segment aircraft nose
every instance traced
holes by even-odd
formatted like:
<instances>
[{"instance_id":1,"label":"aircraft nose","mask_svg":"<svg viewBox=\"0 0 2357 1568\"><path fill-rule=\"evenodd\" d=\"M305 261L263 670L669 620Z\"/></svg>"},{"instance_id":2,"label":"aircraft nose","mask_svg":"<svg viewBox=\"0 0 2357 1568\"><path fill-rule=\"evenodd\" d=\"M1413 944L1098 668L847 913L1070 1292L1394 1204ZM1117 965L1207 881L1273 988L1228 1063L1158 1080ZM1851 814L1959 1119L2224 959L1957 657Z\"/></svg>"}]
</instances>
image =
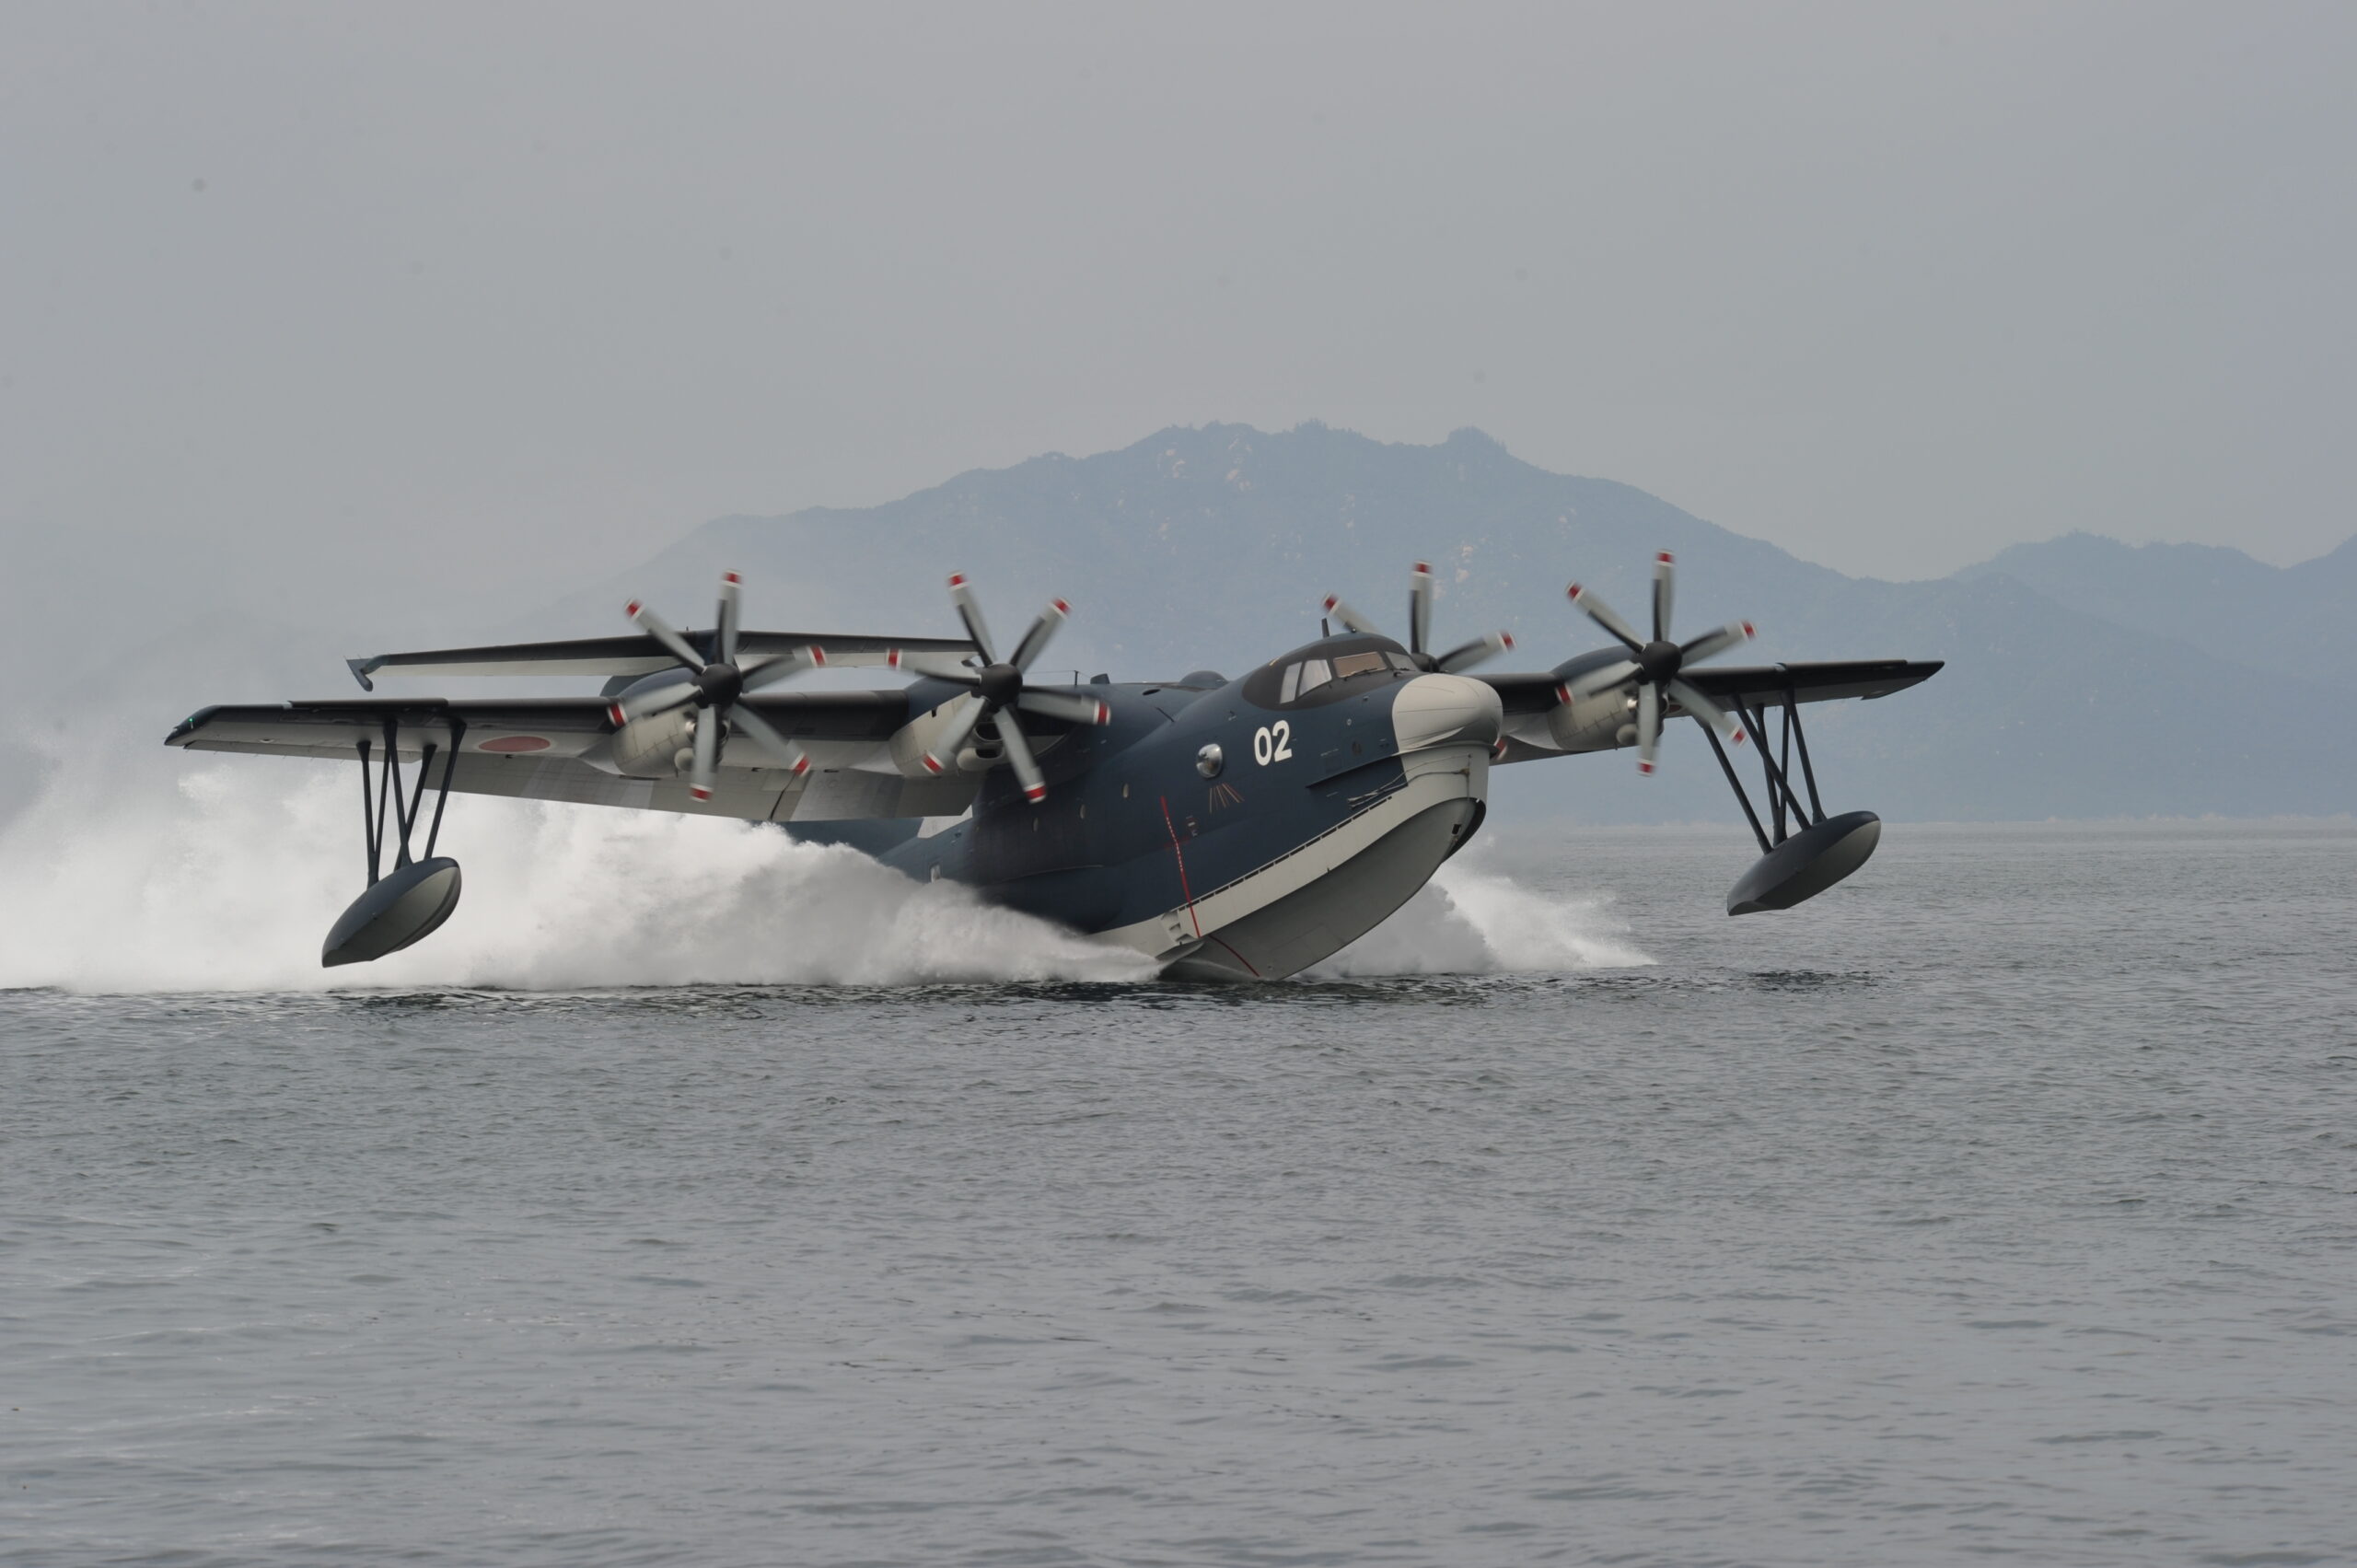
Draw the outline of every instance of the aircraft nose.
<instances>
[{"instance_id":1,"label":"aircraft nose","mask_svg":"<svg viewBox=\"0 0 2357 1568\"><path fill-rule=\"evenodd\" d=\"M1497 692L1482 681L1461 676L1434 673L1417 676L1398 687L1394 702L1393 717L1398 750L1402 753L1449 743L1492 745L1503 729L1503 708Z\"/></svg>"}]
</instances>

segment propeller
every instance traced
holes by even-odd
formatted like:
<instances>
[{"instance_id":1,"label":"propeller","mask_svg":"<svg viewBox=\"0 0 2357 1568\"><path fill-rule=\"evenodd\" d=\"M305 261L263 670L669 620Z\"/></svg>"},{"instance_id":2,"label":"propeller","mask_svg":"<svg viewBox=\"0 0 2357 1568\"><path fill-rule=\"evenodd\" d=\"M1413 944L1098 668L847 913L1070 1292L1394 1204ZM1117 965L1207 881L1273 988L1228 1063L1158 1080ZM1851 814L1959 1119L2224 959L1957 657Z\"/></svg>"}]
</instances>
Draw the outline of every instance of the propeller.
<instances>
[{"instance_id":1,"label":"propeller","mask_svg":"<svg viewBox=\"0 0 2357 1568\"><path fill-rule=\"evenodd\" d=\"M1024 678L1071 611L1067 601L1054 598L1008 656L1001 660L966 575L958 572L948 578L950 597L981 662L979 668L923 655L902 655L900 665L966 688L970 694L945 731L934 738L921 761L935 775L946 771L977 726L993 720L1006 758L1028 800L1037 805L1045 798L1046 787L1032 748L1015 714L1020 711L1088 726L1110 722L1110 707L1101 700L1067 688L1032 687Z\"/></svg>"},{"instance_id":2,"label":"propeller","mask_svg":"<svg viewBox=\"0 0 2357 1568\"><path fill-rule=\"evenodd\" d=\"M1494 633L1436 655L1427 652L1434 592L1433 570L1428 563L1416 562L1411 577L1409 654L1423 670L1451 673L1475 666L1515 645L1512 636L1504 632ZM1353 632L1364 635L1385 635L1377 626L1336 596L1329 595L1323 601L1324 611Z\"/></svg>"},{"instance_id":3,"label":"propeller","mask_svg":"<svg viewBox=\"0 0 2357 1568\"><path fill-rule=\"evenodd\" d=\"M1665 551L1656 554L1653 585L1652 639L1642 641L1630 623L1578 582L1569 586L1568 596L1585 613L1626 646L1631 657L1593 669L1566 683L1560 694L1566 703L1618 688L1633 690L1637 700L1638 764L1641 774L1652 775L1655 769L1665 701L1674 702L1735 746L1747 738L1741 726L1683 676L1681 671L1749 640L1757 633L1751 621L1736 621L1681 644L1671 641L1668 631L1676 582L1673 554Z\"/></svg>"},{"instance_id":4,"label":"propeller","mask_svg":"<svg viewBox=\"0 0 2357 1568\"><path fill-rule=\"evenodd\" d=\"M691 793L697 801L710 800L719 759L722 726L747 735L799 777L811 767L807 752L739 700L743 695L776 684L798 671L825 665L825 650L815 645L744 668L737 663L741 576L733 571L722 574L713 648L716 656L707 662L681 633L641 600L626 606L628 618L669 652L693 678L691 681L636 686L610 703L610 713L616 725L691 705L702 711L694 728Z\"/></svg>"}]
</instances>

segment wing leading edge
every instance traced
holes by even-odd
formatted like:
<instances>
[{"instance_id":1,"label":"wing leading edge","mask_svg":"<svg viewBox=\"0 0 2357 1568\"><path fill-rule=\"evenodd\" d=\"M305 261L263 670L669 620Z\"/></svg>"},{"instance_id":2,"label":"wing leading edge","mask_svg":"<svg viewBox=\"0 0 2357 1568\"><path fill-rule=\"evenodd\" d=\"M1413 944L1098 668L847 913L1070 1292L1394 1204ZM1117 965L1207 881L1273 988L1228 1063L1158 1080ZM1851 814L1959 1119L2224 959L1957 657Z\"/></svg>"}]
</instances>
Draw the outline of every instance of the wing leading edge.
<instances>
[{"instance_id":1,"label":"wing leading edge","mask_svg":"<svg viewBox=\"0 0 2357 1568\"><path fill-rule=\"evenodd\" d=\"M1816 661L1771 666L1694 668L1681 677L1722 704L1758 706L1782 703L1788 693L1799 703L1883 697L1926 680L1944 668L1944 660L1876 659L1873 660ZM1525 674L1471 675L1497 690L1507 716L1544 714L1555 706L1566 670Z\"/></svg>"},{"instance_id":2,"label":"wing leading edge","mask_svg":"<svg viewBox=\"0 0 2357 1568\"><path fill-rule=\"evenodd\" d=\"M192 715L167 736L167 744L185 749L352 761L365 740L380 760L389 723L399 758L413 763L429 743L436 749L435 783L456 738L450 785L453 791L760 820L806 820L958 815L970 805L981 775L951 772L940 778L912 779L868 767L911 713L906 691L804 692L745 700L773 726L802 744L815 764L801 780L779 766L723 766L711 800L693 799L686 777L629 777L595 764L613 729L604 698L549 698L479 701L361 699L208 707Z\"/></svg>"},{"instance_id":3,"label":"wing leading edge","mask_svg":"<svg viewBox=\"0 0 2357 1568\"><path fill-rule=\"evenodd\" d=\"M1681 678L1724 709L1766 714L1790 701L1798 703L1884 697L1927 680L1944 668L1944 660L1876 659L1806 662L1768 666L1698 668L1684 672ZM1500 761L1516 762L1585 753L1627 743L1605 731L1589 730L1585 737L1551 735L1549 715L1557 708L1564 682L1590 662L1608 662L1615 655L1585 656L1549 673L1472 676L1498 691L1509 728ZM1672 702L1666 713L1675 717L1685 711Z\"/></svg>"}]
</instances>

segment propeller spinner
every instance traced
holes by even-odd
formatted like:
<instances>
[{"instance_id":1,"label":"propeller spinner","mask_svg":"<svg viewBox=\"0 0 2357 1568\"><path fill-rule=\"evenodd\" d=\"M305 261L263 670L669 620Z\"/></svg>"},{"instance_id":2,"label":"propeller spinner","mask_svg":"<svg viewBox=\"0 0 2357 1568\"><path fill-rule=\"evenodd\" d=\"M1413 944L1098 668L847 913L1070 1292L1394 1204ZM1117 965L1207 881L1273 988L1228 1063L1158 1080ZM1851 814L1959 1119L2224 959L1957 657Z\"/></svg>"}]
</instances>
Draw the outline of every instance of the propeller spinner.
<instances>
[{"instance_id":1,"label":"propeller spinner","mask_svg":"<svg viewBox=\"0 0 2357 1568\"><path fill-rule=\"evenodd\" d=\"M1746 738L1741 726L1690 682L1682 679L1682 671L1754 637L1756 630L1748 621L1734 622L1681 644L1670 640L1668 629L1674 592L1674 558L1666 551L1656 554L1653 588L1652 639L1641 640L1632 626L1588 589L1575 582L1567 589L1571 601L1628 648L1631 657L1592 670L1565 684L1562 696L1568 703L1619 688L1633 690L1638 703L1637 733L1640 773L1655 773L1665 701L1674 701L1732 744L1740 746Z\"/></svg>"},{"instance_id":2,"label":"propeller spinner","mask_svg":"<svg viewBox=\"0 0 2357 1568\"><path fill-rule=\"evenodd\" d=\"M1436 655L1427 652L1434 587L1434 574L1429 563L1416 562L1411 577L1409 653L1422 669L1449 674L1475 666L1515 645L1511 634L1500 631ZM1353 632L1364 635L1384 635L1381 629L1336 596L1329 595L1323 601L1323 610Z\"/></svg>"}]
</instances>

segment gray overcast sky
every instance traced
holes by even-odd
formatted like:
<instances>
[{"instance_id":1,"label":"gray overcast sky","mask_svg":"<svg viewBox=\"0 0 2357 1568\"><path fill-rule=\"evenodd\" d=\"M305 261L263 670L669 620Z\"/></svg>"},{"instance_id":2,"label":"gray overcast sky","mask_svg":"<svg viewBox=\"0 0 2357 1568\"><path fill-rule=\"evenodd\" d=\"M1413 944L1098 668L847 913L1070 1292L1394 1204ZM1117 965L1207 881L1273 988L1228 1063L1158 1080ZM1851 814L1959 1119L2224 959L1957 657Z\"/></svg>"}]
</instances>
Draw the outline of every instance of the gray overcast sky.
<instances>
[{"instance_id":1,"label":"gray overcast sky","mask_svg":"<svg viewBox=\"0 0 2357 1568\"><path fill-rule=\"evenodd\" d=\"M974 466L1124 445L1170 422L1328 423L1413 442L1475 424L1543 467L1616 478L1850 572L1924 576L2063 529L2235 543L2280 563L2321 552L2351 533L2357 6L48 6L7 0L0 41L0 529L60 549L310 594L374 549L400 585L442 571L495 585L538 572L549 591L637 557L713 514L888 499Z\"/></svg>"}]
</instances>

